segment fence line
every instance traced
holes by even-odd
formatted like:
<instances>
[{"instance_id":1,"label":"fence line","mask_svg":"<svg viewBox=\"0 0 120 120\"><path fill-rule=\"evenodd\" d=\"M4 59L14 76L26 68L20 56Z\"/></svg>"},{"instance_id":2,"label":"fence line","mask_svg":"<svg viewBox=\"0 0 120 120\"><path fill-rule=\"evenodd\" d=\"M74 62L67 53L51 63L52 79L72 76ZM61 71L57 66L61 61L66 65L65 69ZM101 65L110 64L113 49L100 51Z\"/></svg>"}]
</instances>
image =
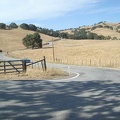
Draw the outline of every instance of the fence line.
<instances>
[{"instance_id":1,"label":"fence line","mask_svg":"<svg viewBox=\"0 0 120 120\"><path fill-rule=\"evenodd\" d=\"M107 60L99 59L77 59L73 60L67 59L55 58L55 62L58 63L69 64L78 65L85 66L89 66L104 67L120 67L120 60L108 59L110 60L105 59ZM53 60L48 58L48 60L47 58L48 62L53 62Z\"/></svg>"},{"instance_id":2,"label":"fence line","mask_svg":"<svg viewBox=\"0 0 120 120\"><path fill-rule=\"evenodd\" d=\"M25 72L26 71L25 64L24 60L11 60L9 61L0 61L0 74L1 74L5 73L3 74L9 73L18 72L16 73Z\"/></svg>"},{"instance_id":3,"label":"fence line","mask_svg":"<svg viewBox=\"0 0 120 120\"><path fill-rule=\"evenodd\" d=\"M32 69L35 64L38 68L37 63L40 67L39 63L41 63L41 64L43 71L46 71L47 69L46 60L44 55L44 58L41 60L29 63L26 63L26 60L12 60L4 61L0 61L0 74L4 74L9 73L18 72L16 73L26 72L28 66L32 66Z\"/></svg>"},{"instance_id":4,"label":"fence line","mask_svg":"<svg viewBox=\"0 0 120 120\"><path fill-rule=\"evenodd\" d=\"M35 66L35 68L40 68L40 64L41 62L41 66L44 72L45 71L47 70L46 59L44 55L43 59L42 59L38 61L33 62L33 61L30 63L26 64L27 68L28 66L32 66L32 70Z\"/></svg>"}]
</instances>

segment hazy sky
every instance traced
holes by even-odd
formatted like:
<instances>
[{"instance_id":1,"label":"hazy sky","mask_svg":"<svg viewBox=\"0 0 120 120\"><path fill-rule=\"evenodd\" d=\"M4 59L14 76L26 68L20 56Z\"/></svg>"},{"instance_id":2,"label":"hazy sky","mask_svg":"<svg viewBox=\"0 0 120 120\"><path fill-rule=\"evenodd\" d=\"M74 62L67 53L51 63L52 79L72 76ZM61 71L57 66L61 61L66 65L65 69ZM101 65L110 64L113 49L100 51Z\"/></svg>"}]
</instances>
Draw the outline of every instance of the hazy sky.
<instances>
[{"instance_id":1,"label":"hazy sky","mask_svg":"<svg viewBox=\"0 0 120 120\"><path fill-rule=\"evenodd\" d=\"M69 28L73 28L85 25L92 25L101 21L112 22L120 22L120 0L0 0L0 23L2 22L8 24L12 22L14 22L18 24L25 23L30 24L34 24L37 26L52 29L56 30Z\"/></svg>"}]
</instances>

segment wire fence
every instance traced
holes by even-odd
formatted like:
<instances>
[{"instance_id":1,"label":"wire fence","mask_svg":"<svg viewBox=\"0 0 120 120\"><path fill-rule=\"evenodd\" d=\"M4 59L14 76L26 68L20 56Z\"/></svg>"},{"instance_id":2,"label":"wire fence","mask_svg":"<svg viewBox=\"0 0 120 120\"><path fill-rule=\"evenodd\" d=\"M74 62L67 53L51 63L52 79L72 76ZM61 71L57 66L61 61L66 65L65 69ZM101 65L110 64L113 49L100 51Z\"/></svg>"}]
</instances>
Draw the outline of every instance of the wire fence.
<instances>
[{"instance_id":1,"label":"wire fence","mask_svg":"<svg viewBox=\"0 0 120 120\"><path fill-rule=\"evenodd\" d=\"M111 59L108 60L107 58L106 60L100 59L74 59L76 60L67 59L55 58L55 60L54 62L52 58L47 58L48 63L49 62L52 62L66 64L78 65L83 66L90 66L103 67L118 68L120 68L120 60L116 59L117 60Z\"/></svg>"}]
</instances>

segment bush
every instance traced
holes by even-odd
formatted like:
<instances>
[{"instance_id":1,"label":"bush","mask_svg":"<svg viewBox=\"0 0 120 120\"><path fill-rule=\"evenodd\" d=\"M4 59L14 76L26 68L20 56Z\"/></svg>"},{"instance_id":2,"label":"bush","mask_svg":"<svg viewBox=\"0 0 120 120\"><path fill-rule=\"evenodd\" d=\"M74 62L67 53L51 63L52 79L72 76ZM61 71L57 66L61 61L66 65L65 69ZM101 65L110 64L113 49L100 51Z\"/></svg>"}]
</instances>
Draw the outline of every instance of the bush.
<instances>
[{"instance_id":1,"label":"bush","mask_svg":"<svg viewBox=\"0 0 120 120\"><path fill-rule=\"evenodd\" d=\"M23 39L23 45L24 45L28 48L33 48L31 49L36 48L42 48L42 39L40 37L39 33L33 33L35 34L30 34L25 36Z\"/></svg>"},{"instance_id":2,"label":"bush","mask_svg":"<svg viewBox=\"0 0 120 120\"><path fill-rule=\"evenodd\" d=\"M35 25L31 24L29 24L29 30L36 31L37 29L37 27Z\"/></svg>"},{"instance_id":3,"label":"bush","mask_svg":"<svg viewBox=\"0 0 120 120\"><path fill-rule=\"evenodd\" d=\"M2 23L0 23L0 29L6 29L6 24Z\"/></svg>"},{"instance_id":4,"label":"bush","mask_svg":"<svg viewBox=\"0 0 120 120\"><path fill-rule=\"evenodd\" d=\"M21 28L27 30L29 30L29 25L25 23L24 23L20 25Z\"/></svg>"},{"instance_id":5,"label":"bush","mask_svg":"<svg viewBox=\"0 0 120 120\"><path fill-rule=\"evenodd\" d=\"M17 24L13 22L9 25L11 28L18 28Z\"/></svg>"}]
</instances>

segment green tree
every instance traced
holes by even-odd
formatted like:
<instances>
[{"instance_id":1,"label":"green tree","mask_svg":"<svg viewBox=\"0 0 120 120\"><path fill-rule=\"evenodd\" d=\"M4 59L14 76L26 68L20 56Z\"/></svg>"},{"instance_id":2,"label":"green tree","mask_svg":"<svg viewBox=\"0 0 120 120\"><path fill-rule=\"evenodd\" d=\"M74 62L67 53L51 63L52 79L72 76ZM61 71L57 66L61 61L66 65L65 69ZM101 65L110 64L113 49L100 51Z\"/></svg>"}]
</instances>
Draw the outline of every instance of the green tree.
<instances>
[{"instance_id":1,"label":"green tree","mask_svg":"<svg viewBox=\"0 0 120 120\"><path fill-rule=\"evenodd\" d=\"M42 40L39 34L39 32L38 34L37 32L33 34L34 44L33 42L34 46L34 47L41 48L42 48Z\"/></svg>"},{"instance_id":2,"label":"green tree","mask_svg":"<svg viewBox=\"0 0 120 120\"><path fill-rule=\"evenodd\" d=\"M31 49L36 48L42 48L42 40L39 34L40 33L33 33L35 34L30 34L25 36L23 39L23 45L24 45L28 48L33 48Z\"/></svg>"},{"instance_id":3,"label":"green tree","mask_svg":"<svg viewBox=\"0 0 120 120\"><path fill-rule=\"evenodd\" d=\"M60 33L59 36L61 38L68 38L68 33Z\"/></svg>"},{"instance_id":4,"label":"green tree","mask_svg":"<svg viewBox=\"0 0 120 120\"><path fill-rule=\"evenodd\" d=\"M94 39L94 34L90 32L87 33L87 38L90 39Z\"/></svg>"},{"instance_id":5,"label":"green tree","mask_svg":"<svg viewBox=\"0 0 120 120\"><path fill-rule=\"evenodd\" d=\"M35 25L31 24L29 24L29 29L33 31L36 31L37 29L37 27Z\"/></svg>"},{"instance_id":6,"label":"green tree","mask_svg":"<svg viewBox=\"0 0 120 120\"><path fill-rule=\"evenodd\" d=\"M29 25L25 23L24 23L20 25L21 28L27 30L29 30Z\"/></svg>"},{"instance_id":7,"label":"green tree","mask_svg":"<svg viewBox=\"0 0 120 120\"><path fill-rule=\"evenodd\" d=\"M2 23L0 23L0 29L6 29L6 24Z\"/></svg>"},{"instance_id":8,"label":"green tree","mask_svg":"<svg viewBox=\"0 0 120 120\"><path fill-rule=\"evenodd\" d=\"M10 27L11 28L18 28L17 24L13 22L9 25Z\"/></svg>"},{"instance_id":9,"label":"green tree","mask_svg":"<svg viewBox=\"0 0 120 120\"><path fill-rule=\"evenodd\" d=\"M86 29L82 28L83 29L77 29L74 31L73 38L76 39L87 39L87 34Z\"/></svg>"}]
</instances>

